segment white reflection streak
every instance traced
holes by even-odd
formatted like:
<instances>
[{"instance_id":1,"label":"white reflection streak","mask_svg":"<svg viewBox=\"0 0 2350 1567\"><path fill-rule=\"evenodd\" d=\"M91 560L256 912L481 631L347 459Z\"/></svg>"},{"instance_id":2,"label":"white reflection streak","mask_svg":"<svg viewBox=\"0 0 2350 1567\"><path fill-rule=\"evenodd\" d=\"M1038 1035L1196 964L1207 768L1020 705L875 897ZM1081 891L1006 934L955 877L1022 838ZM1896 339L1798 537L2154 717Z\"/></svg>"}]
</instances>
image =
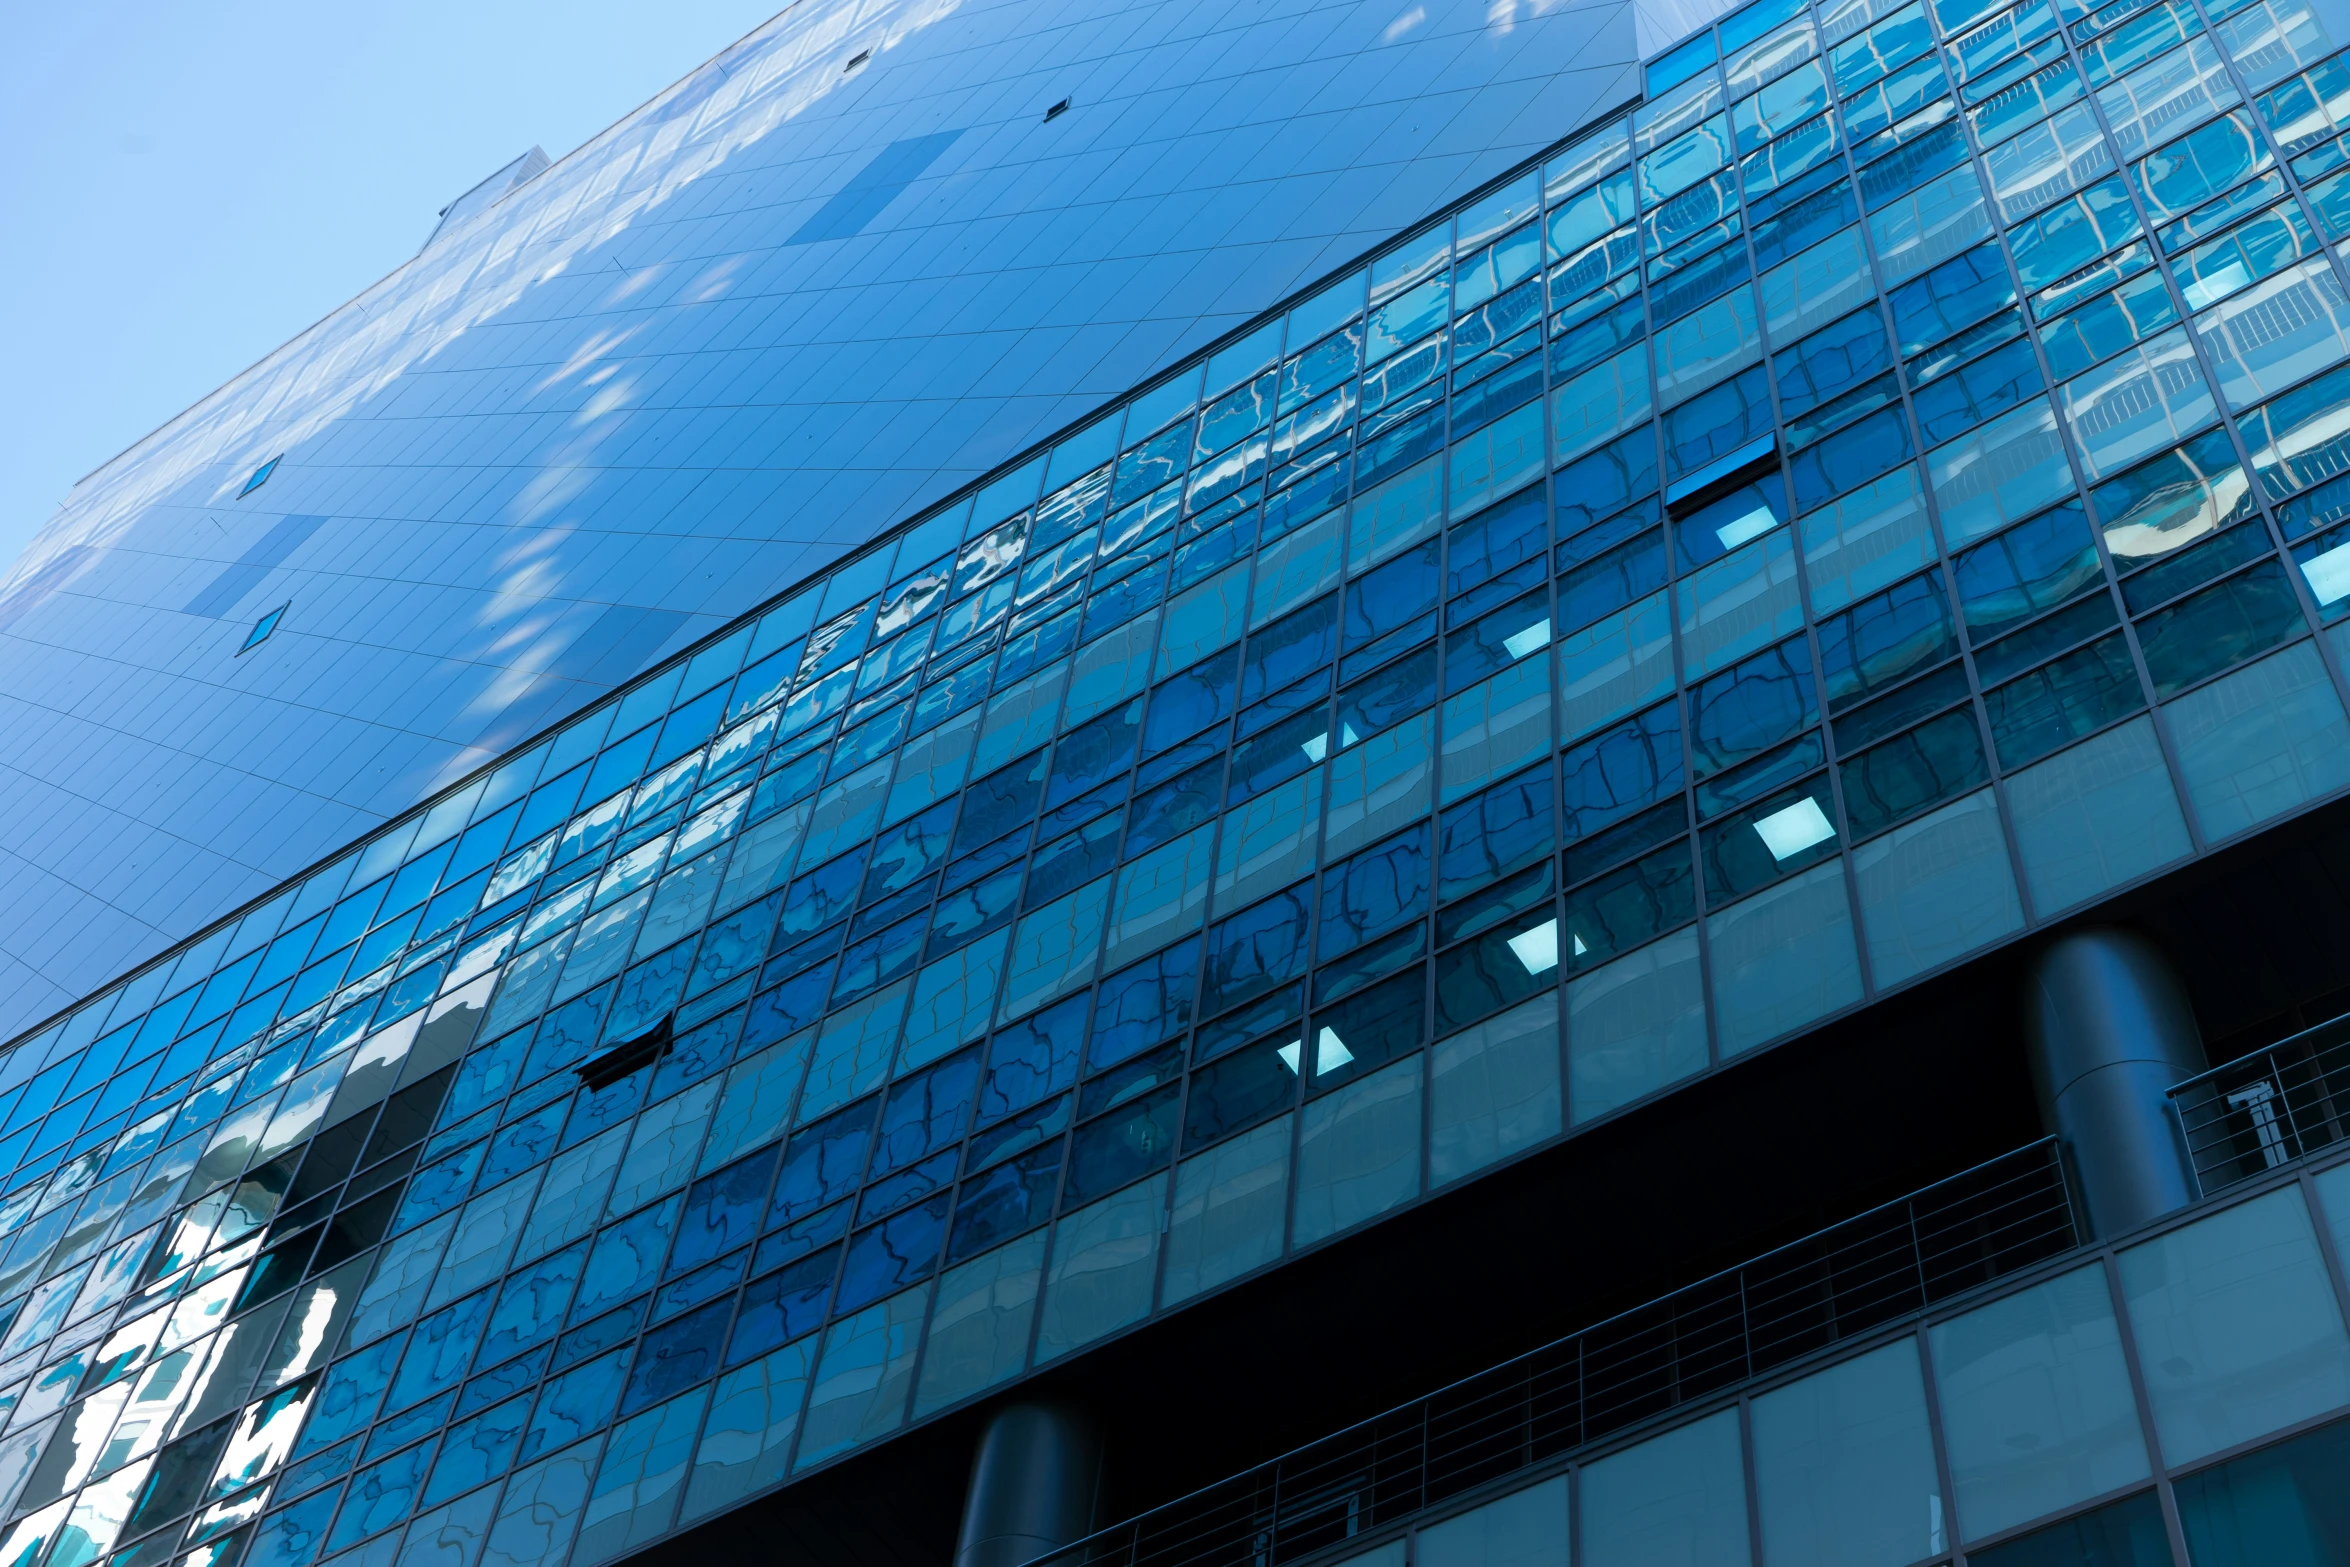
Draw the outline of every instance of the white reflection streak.
<instances>
[{"instance_id":1,"label":"white reflection streak","mask_svg":"<svg viewBox=\"0 0 2350 1567\"><path fill-rule=\"evenodd\" d=\"M382 281L84 480L0 582L0 602L55 562L65 564L52 592L81 574L152 507L210 472L223 471L209 499L226 500L265 457L300 446L475 327L509 310L534 285L551 279L824 98L843 78L835 67L842 46L853 38L877 53L955 14L962 0L876 0L851 7L795 7L582 149L477 215Z\"/></svg>"}]
</instances>

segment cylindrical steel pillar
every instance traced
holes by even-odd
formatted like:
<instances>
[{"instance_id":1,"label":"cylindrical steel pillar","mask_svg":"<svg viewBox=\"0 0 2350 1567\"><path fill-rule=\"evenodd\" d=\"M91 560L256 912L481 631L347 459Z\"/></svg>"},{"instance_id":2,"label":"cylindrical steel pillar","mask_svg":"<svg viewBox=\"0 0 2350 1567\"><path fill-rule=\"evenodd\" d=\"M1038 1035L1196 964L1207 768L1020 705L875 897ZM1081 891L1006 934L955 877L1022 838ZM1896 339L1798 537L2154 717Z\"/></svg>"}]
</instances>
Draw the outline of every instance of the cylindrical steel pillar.
<instances>
[{"instance_id":1,"label":"cylindrical steel pillar","mask_svg":"<svg viewBox=\"0 0 2350 1567\"><path fill-rule=\"evenodd\" d=\"M2045 1124L2060 1139L2080 1186L2089 1224L2100 1238L2124 1233L2187 1204L2194 1196L2192 1173L2165 1091L2205 1067L2198 1026L2183 986L2159 950L2144 936L2119 928L2091 928L2059 937L2038 953L2027 984L2026 1019L2031 1063Z\"/></svg>"},{"instance_id":2,"label":"cylindrical steel pillar","mask_svg":"<svg viewBox=\"0 0 2350 1567\"><path fill-rule=\"evenodd\" d=\"M1021 1402L1000 1409L989 1419L976 1447L956 1549L955 1567L1017 1567L1081 1539L1093 1530L1101 1475L1101 1449L1097 1429L1082 1412L1057 1403Z\"/></svg>"}]
</instances>

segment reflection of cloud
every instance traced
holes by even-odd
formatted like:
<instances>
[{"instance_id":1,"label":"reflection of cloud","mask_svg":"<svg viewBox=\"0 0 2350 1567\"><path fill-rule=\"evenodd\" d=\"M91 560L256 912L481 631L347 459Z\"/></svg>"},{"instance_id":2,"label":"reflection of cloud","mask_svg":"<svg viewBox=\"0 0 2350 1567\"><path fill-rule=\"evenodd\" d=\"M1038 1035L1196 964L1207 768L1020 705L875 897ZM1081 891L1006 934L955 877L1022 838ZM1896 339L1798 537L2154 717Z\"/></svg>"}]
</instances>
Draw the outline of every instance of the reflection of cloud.
<instances>
[{"instance_id":1,"label":"reflection of cloud","mask_svg":"<svg viewBox=\"0 0 2350 1567\"><path fill-rule=\"evenodd\" d=\"M1382 43L1393 43L1423 24L1427 18L1426 6L1415 5L1397 17L1382 33Z\"/></svg>"},{"instance_id":2,"label":"reflection of cloud","mask_svg":"<svg viewBox=\"0 0 2350 1567\"><path fill-rule=\"evenodd\" d=\"M1532 20L1547 14L1566 2L1566 0L1490 0L1487 10L1487 25L1495 31L1506 34L1514 30L1520 20Z\"/></svg>"},{"instance_id":3,"label":"reflection of cloud","mask_svg":"<svg viewBox=\"0 0 2350 1567\"><path fill-rule=\"evenodd\" d=\"M837 67L846 45L878 52L956 12L962 0L854 0L842 5L794 7L620 124L449 232L419 256L85 480L0 582L0 603L24 610L88 566L158 501L220 475L204 499L224 500L258 462L280 450L294 450L477 327L507 311L536 284L551 280L819 101L843 78ZM580 453L556 452L516 506L517 520L541 519L584 484L569 471ZM612 356L634 332L596 330L540 388L548 389ZM714 270L695 286L723 292L734 276ZM632 293L661 271L649 266L620 285Z\"/></svg>"}]
</instances>

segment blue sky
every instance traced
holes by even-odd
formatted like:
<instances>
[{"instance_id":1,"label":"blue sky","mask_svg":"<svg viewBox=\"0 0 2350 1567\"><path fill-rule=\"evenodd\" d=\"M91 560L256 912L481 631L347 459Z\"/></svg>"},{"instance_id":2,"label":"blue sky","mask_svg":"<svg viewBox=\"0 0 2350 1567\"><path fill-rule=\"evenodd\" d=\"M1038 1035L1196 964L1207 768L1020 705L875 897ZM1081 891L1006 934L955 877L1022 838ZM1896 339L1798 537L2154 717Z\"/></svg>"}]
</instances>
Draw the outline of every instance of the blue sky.
<instances>
[{"instance_id":1,"label":"blue sky","mask_svg":"<svg viewBox=\"0 0 2350 1567\"><path fill-rule=\"evenodd\" d=\"M9 46L0 55L0 343L0 562L12 562L76 480L414 254L443 205L535 143L558 158L771 16L785 0L415 0L296 4L280 0L78 0L70 5L7 7Z\"/></svg>"}]
</instances>

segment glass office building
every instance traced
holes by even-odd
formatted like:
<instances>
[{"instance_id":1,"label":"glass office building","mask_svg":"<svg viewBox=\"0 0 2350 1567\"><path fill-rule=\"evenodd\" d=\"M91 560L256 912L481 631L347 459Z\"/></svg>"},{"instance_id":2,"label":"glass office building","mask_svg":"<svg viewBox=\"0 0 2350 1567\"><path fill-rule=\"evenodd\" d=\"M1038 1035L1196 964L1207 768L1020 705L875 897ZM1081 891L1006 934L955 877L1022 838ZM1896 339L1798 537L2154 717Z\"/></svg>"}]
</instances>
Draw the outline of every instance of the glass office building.
<instances>
[{"instance_id":1,"label":"glass office building","mask_svg":"<svg viewBox=\"0 0 2350 1567\"><path fill-rule=\"evenodd\" d=\"M1094 1401L1118 1514L1146 1509L1620 1307L2031 1140L2058 1214L2031 1247L1977 1245L1961 1278L1911 1207L1919 1290L1863 1309L1822 1252L1833 1324L1775 1351L1751 1294L1735 1366L1688 1373L1622 1418L1540 1430L1456 1485L1272 1484L1190 1557L1112 1530L1066 1560L1472 1564L2350 1562L2350 1178L2330 1093L2350 1084L2341 1013L2350 628L2350 59L2306 3L1762 0L1651 51L1615 112L1567 102L1547 145L1255 306L1245 320L824 565L16 1041L0 1061L0 1567L575 1567L712 1547L876 1563L951 1551L972 1435L1027 1398ZM902 139L802 224L869 219L927 165ZM299 461L270 454L236 472L221 508L261 505ZM1245 1358L1252 1338L1321 1398L1287 1410ZM284 648L293 599L231 627L249 658ZM838 1527L851 1496L880 1497L899 1535ZM1649 1200L1664 1212L1637 1247L1606 1226Z\"/></svg>"}]
</instances>

